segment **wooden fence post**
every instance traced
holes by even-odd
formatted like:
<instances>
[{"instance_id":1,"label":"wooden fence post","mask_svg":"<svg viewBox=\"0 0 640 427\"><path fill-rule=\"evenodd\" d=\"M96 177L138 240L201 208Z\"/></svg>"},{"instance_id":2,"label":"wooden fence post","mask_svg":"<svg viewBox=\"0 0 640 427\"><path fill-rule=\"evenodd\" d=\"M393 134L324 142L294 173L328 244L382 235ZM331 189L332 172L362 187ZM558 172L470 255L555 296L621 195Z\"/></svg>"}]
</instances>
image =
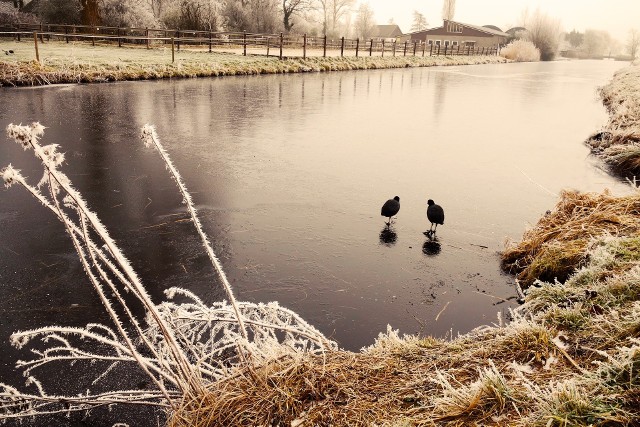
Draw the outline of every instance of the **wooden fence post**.
<instances>
[{"instance_id":1,"label":"wooden fence post","mask_svg":"<svg viewBox=\"0 0 640 427\"><path fill-rule=\"evenodd\" d=\"M413 56L415 57L416 55L417 41L414 41Z\"/></svg>"},{"instance_id":2,"label":"wooden fence post","mask_svg":"<svg viewBox=\"0 0 640 427\"><path fill-rule=\"evenodd\" d=\"M243 31L243 56L246 56L247 54L247 38L246 31Z\"/></svg>"},{"instance_id":3,"label":"wooden fence post","mask_svg":"<svg viewBox=\"0 0 640 427\"><path fill-rule=\"evenodd\" d=\"M325 34L323 38L323 57L325 57L326 59L327 45L327 35Z\"/></svg>"},{"instance_id":4,"label":"wooden fence post","mask_svg":"<svg viewBox=\"0 0 640 427\"><path fill-rule=\"evenodd\" d=\"M282 60L283 58L283 34L281 31L280 36L280 44L279 59Z\"/></svg>"},{"instance_id":5,"label":"wooden fence post","mask_svg":"<svg viewBox=\"0 0 640 427\"><path fill-rule=\"evenodd\" d=\"M396 52L397 42L394 40L392 47L392 54L394 58L396 56Z\"/></svg>"},{"instance_id":6,"label":"wooden fence post","mask_svg":"<svg viewBox=\"0 0 640 427\"><path fill-rule=\"evenodd\" d=\"M430 46L430 56L432 56L433 48L433 42Z\"/></svg>"},{"instance_id":7,"label":"wooden fence post","mask_svg":"<svg viewBox=\"0 0 640 427\"><path fill-rule=\"evenodd\" d=\"M68 26L64 26L65 31L65 35L66 43L69 43L68 30Z\"/></svg>"},{"instance_id":8,"label":"wooden fence post","mask_svg":"<svg viewBox=\"0 0 640 427\"><path fill-rule=\"evenodd\" d=\"M371 38L370 41L370 47L369 51L370 57L372 56L373 48L373 38Z\"/></svg>"},{"instance_id":9,"label":"wooden fence post","mask_svg":"<svg viewBox=\"0 0 640 427\"><path fill-rule=\"evenodd\" d=\"M149 31L149 30L147 27L145 31L146 43L146 48L149 49L150 49Z\"/></svg>"},{"instance_id":10,"label":"wooden fence post","mask_svg":"<svg viewBox=\"0 0 640 427\"><path fill-rule=\"evenodd\" d=\"M120 33L120 29L118 26L117 30L118 46L120 47L122 46L121 42Z\"/></svg>"},{"instance_id":11,"label":"wooden fence post","mask_svg":"<svg viewBox=\"0 0 640 427\"><path fill-rule=\"evenodd\" d=\"M423 45L422 46L422 57L426 56L425 55L426 49L426 38L425 41Z\"/></svg>"},{"instance_id":12,"label":"wooden fence post","mask_svg":"<svg viewBox=\"0 0 640 427\"><path fill-rule=\"evenodd\" d=\"M270 37L267 37L267 52L266 56L269 57L270 43Z\"/></svg>"},{"instance_id":13,"label":"wooden fence post","mask_svg":"<svg viewBox=\"0 0 640 427\"><path fill-rule=\"evenodd\" d=\"M175 50L174 45L175 47L174 38L175 37L171 37L171 43L172 59L172 63L176 62L175 61Z\"/></svg>"},{"instance_id":14,"label":"wooden fence post","mask_svg":"<svg viewBox=\"0 0 640 427\"><path fill-rule=\"evenodd\" d=\"M408 43L405 39L404 45L403 56L406 56L407 47L407 43Z\"/></svg>"},{"instance_id":15,"label":"wooden fence post","mask_svg":"<svg viewBox=\"0 0 640 427\"><path fill-rule=\"evenodd\" d=\"M212 34L211 30L209 30L208 37L208 50L210 54L212 51Z\"/></svg>"},{"instance_id":16,"label":"wooden fence post","mask_svg":"<svg viewBox=\"0 0 640 427\"><path fill-rule=\"evenodd\" d=\"M356 47L355 56L358 57L359 43L359 36L356 40Z\"/></svg>"},{"instance_id":17,"label":"wooden fence post","mask_svg":"<svg viewBox=\"0 0 640 427\"><path fill-rule=\"evenodd\" d=\"M386 40L382 39L381 56L382 57L384 57L385 45L385 41Z\"/></svg>"},{"instance_id":18,"label":"wooden fence post","mask_svg":"<svg viewBox=\"0 0 640 427\"><path fill-rule=\"evenodd\" d=\"M37 32L34 31L33 34L35 48L36 60L39 64L40 63L38 47L38 39Z\"/></svg>"},{"instance_id":19,"label":"wooden fence post","mask_svg":"<svg viewBox=\"0 0 640 427\"><path fill-rule=\"evenodd\" d=\"M344 50L345 40L344 36L342 37L341 38L341 49L340 56L343 57L344 55Z\"/></svg>"},{"instance_id":20,"label":"wooden fence post","mask_svg":"<svg viewBox=\"0 0 640 427\"><path fill-rule=\"evenodd\" d=\"M303 59L306 59L306 55L307 41L307 35L306 32L303 36Z\"/></svg>"}]
</instances>

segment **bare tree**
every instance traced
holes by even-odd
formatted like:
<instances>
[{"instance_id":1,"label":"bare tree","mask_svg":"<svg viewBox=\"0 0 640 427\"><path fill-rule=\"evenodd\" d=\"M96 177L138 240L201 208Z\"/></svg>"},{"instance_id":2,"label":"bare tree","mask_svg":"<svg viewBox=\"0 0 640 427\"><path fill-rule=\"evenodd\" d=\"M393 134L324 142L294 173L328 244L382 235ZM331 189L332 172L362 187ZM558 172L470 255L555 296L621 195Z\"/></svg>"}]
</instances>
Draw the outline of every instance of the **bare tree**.
<instances>
[{"instance_id":1,"label":"bare tree","mask_svg":"<svg viewBox=\"0 0 640 427\"><path fill-rule=\"evenodd\" d=\"M561 35L560 22L537 9L536 12L529 18L525 22L527 30L524 38L530 41L540 50L541 60L546 61L553 60L558 52Z\"/></svg>"},{"instance_id":2,"label":"bare tree","mask_svg":"<svg viewBox=\"0 0 640 427\"><path fill-rule=\"evenodd\" d=\"M245 6L241 0L228 0L225 5L222 12L226 25L227 30L238 31L247 30L249 27L249 17Z\"/></svg>"},{"instance_id":3,"label":"bare tree","mask_svg":"<svg viewBox=\"0 0 640 427\"><path fill-rule=\"evenodd\" d=\"M605 55L610 48L611 42L611 38L609 32L591 29L587 29L584 34L582 48L589 56L596 57L601 57Z\"/></svg>"},{"instance_id":4,"label":"bare tree","mask_svg":"<svg viewBox=\"0 0 640 427\"><path fill-rule=\"evenodd\" d=\"M337 28L342 18L346 16L355 2L355 0L318 0L318 1L322 15L322 34L327 35L336 36L337 32Z\"/></svg>"},{"instance_id":5,"label":"bare tree","mask_svg":"<svg viewBox=\"0 0 640 427\"><path fill-rule=\"evenodd\" d=\"M156 27L158 24L153 12L152 5L145 0L99 0L99 10L102 25L122 27Z\"/></svg>"},{"instance_id":6,"label":"bare tree","mask_svg":"<svg viewBox=\"0 0 640 427\"><path fill-rule=\"evenodd\" d=\"M80 0L81 10L81 21L83 25L96 26L100 24L100 17L99 13L98 0Z\"/></svg>"},{"instance_id":7,"label":"bare tree","mask_svg":"<svg viewBox=\"0 0 640 427\"><path fill-rule=\"evenodd\" d=\"M297 14L305 10L308 10L310 6L310 0L282 0L283 24L286 32L290 32L294 24L292 20L293 15Z\"/></svg>"},{"instance_id":8,"label":"bare tree","mask_svg":"<svg viewBox=\"0 0 640 427\"><path fill-rule=\"evenodd\" d=\"M327 35L328 25L329 8L330 6L331 0L318 0L318 4L320 5L320 9L322 14L322 35L325 36Z\"/></svg>"},{"instance_id":9,"label":"bare tree","mask_svg":"<svg viewBox=\"0 0 640 427\"><path fill-rule=\"evenodd\" d=\"M572 47L575 48L579 47L583 42L584 38L584 34L579 32L578 33L575 29L565 35L565 39L569 42Z\"/></svg>"},{"instance_id":10,"label":"bare tree","mask_svg":"<svg viewBox=\"0 0 640 427\"><path fill-rule=\"evenodd\" d=\"M371 35L373 27L375 24L374 18L374 14L372 9L368 3L361 3L356 13L355 30L356 36L363 39L367 39Z\"/></svg>"},{"instance_id":11,"label":"bare tree","mask_svg":"<svg viewBox=\"0 0 640 427\"><path fill-rule=\"evenodd\" d=\"M42 0L36 6L35 11L40 19L44 22L54 24L80 24L80 13L81 11L80 2L76 1L62 0Z\"/></svg>"},{"instance_id":12,"label":"bare tree","mask_svg":"<svg viewBox=\"0 0 640 427\"><path fill-rule=\"evenodd\" d=\"M348 13L355 2L355 0L331 0L331 7L330 11L331 23L331 34L335 36L336 32L337 26L342 18Z\"/></svg>"},{"instance_id":13,"label":"bare tree","mask_svg":"<svg viewBox=\"0 0 640 427\"><path fill-rule=\"evenodd\" d=\"M218 0L221 4L221 19L226 29L236 31L244 31L260 33L274 33L282 28L282 24L279 0Z\"/></svg>"},{"instance_id":14,"label":"bare tree","mask_svg":"<svg viewBox=\"0 0 640 427\"><path fill-rule=\"evenodd\" d=\"M632 29L629 33L629 37L627 41L627 46L626 44L627 52L632 56L632 60L636 59L638 55L638 51L640 47L640 32L636 29Z\"/></svg>"},{"instance_id":15,"label":"bare tree","mask_svg":"<svg viewBox=\"0 0 640 427\"><path fill-rule=\"evenodd\" d=\"M443 4L442 13L442 19L445 20L453 20L455 13L455 5L456 1L454 0L444 0Z\"/></svg>"},{"instance_id":16,"label":"bare tree","mask_svg":"<svg viewBox=\"0 0 640 427\"><path fill-rule=\"evenodd\" d=\"M280 27L279 22L277 0L241 0L241 3L245 3L245 8L248 8L248 31L262 33L275 33Z\"/></svg>"},{"instance_id":17,"label":"bare tree","mask_svg":"<svg viewBox=\"0 0 640 427\"><path fill-rule=\"evenodd\" d=\"M416 10L414 10L413 15L413 23L411 28L411 32L420 31L427 29L428 23L424 15Z\"/></svg>"}]
</instances>

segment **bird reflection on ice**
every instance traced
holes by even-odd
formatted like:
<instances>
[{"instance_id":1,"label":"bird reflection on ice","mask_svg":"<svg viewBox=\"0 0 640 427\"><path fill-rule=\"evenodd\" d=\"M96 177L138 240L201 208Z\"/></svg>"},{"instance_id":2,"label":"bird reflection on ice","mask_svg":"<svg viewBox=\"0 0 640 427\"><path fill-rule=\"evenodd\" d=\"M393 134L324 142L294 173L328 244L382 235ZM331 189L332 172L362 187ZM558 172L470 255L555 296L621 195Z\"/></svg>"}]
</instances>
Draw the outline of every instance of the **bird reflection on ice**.
<instances>
[{"instance_id":1,"label":"bird reflection on ice","mask_svg":"<svg viewBox=\"0 0 640 427\"><path fill-rule=\"evenodd\" d=\"M441 251L441 245L437 237L432 237L428 236L428 238L423 245L422 250L425 255L432 256L438 255ZM424 234L427 235L426 231Z\"/></svg>"},{"instance_id":2,"label":"bird reflection on ice","mask_svg":"<svg viewBox=\"0 0 640 427\"><path fill-rule=\"evenodd\" d=\"M381 231L379 235L380 243L385 245L387 246L391 246L395 244L397 240L397 235L395 231L389 226L385 226Z\"/></svg>"}]
</instances>

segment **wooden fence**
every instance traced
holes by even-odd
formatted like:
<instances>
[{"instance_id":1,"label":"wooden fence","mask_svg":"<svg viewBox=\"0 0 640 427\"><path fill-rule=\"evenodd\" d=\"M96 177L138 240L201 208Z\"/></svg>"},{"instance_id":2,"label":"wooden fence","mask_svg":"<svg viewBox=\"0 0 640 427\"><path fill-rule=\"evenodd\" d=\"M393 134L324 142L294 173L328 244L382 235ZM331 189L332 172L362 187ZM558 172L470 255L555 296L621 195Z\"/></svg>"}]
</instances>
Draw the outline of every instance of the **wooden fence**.
<instances>
[{"instance_id":1,"label":"wooden fence","mask_svg":"<svg viewBox=\"0 0 640 427\"><path fill-rule=\"evenodd\" d=\"M120 47L127 45L146 46L147 50L155 46L171 44L173 61L175 57L175 52L184 49L206 49L210 52L215 51L230 51L234 53L275 56L281 59L288 57L326 56L431 56L480 55L498 55L498 47L438 46L417 41L391 42L372 39L367 40L342 38L312 37L305 35L281 34L259 34L243 32L221 32L143 28L99 27L76 25L63 25L45 24L37 25L19 24L11 27L0 27L0 38L10 38L20 40L24 38L33 38L37 55L38 39L42 42L53 40L74 41L81 41L93 44L102 43L116 44Z\"/></svg>"}]
</instances>

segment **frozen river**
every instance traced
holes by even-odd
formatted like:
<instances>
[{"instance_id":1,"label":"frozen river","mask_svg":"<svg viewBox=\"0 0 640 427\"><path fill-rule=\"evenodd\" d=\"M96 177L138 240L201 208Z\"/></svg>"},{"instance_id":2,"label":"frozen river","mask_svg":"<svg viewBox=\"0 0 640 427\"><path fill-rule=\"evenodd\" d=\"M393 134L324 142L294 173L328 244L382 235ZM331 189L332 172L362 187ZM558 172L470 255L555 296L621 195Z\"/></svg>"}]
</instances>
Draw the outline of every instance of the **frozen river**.
<instances>
[{"instance_id":1,"label":"frozen river","mask_svg":"<svg viewBox=\"0 0 640 427\"><path fill-rule=\"evenodd\" d=\"M627 187L607 174L582 142L607 120L595 90L625 64L610 61L560 62L409 69L62 86L0 90L0 125L38 121L47 127L42 143L58 143L67 154L66 171L131 260L153 297L159 301L165 288L177 285L191 290L210 303L223 297L221 289L181 205L181 199L156 153L144 148L138 137L141 125L153 123L193 195L205 227L240 300L276 301L296 311L345 349L356 350L371 343L388 324L404 333L421 333L442 337L498 321L514 303L513 278L500 272L498 253L507 238L518 240L524 230L554 205L562 188L623 193ZM19 187L0 191L0 340L6 344L12 331L51 324L74 325L105 320L101 303L91 289L60 223ZM36 183L41 174L35 161L9 140L0 145L1 167L11 163ZM426 201L430 198L444 207L445 225L438 228L439 252L426 247ZM379 211L384 201L398 194L402 207L392 226L393 239L382 238L385 225ZM17 354L6 350L0 357L2 378L8 378Z\"/></svg>"}]
</instances>

